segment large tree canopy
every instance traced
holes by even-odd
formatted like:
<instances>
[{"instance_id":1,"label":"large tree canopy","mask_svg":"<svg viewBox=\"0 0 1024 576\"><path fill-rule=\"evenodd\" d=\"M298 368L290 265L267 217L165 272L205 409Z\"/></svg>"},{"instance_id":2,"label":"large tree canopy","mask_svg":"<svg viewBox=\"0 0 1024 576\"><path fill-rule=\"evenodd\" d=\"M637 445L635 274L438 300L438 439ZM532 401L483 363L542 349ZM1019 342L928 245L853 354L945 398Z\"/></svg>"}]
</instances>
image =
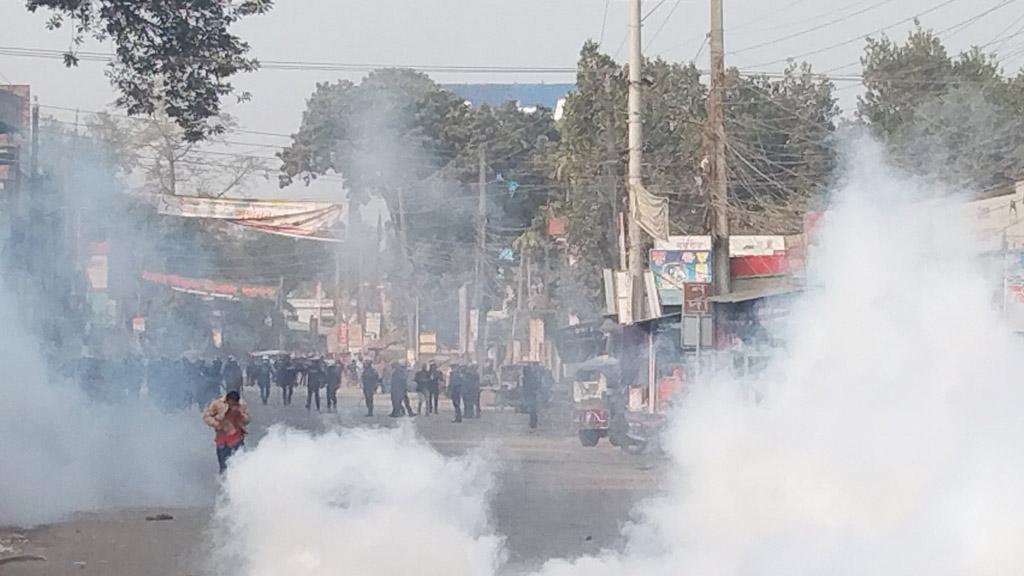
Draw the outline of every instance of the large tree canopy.
<instances>
[{"instance_id":1,"label":"large tree canopy","mask_svg":"<svg viewBox=\"0 0 1024 576\"><path fill-rule=\"evenodd\" d=\"M55 29L67 22L72 26L74 46L81 46L87 36L114 42L115 56L106 72L119 93L117 105L132 114L151 115L159 109L181 126L188 140L194 141L219 130L219 124L207 122L221 114L220 99L234 91L229 78L237 73L254 70L258 63L248 56L249 45L230 32L231 26L244 17L269 11L272 0L245 0L234 2L214 0L25 0L30 12L45 8L54 11L48 27ZM78 64L78 57L73 50L65 55L65 62L69 67Z\"/></svg>"},{"instance_id":2,"label":"large tree canopy","mask_svg":"<svg viewBox=\"0 0 1024 576\"><path fill-rule=\"evenodd\" d=\"M398 291L394 305L408 310L414 303L399 301L420 294L426 311L453 298L459 285L470 278L479 249L477 238L480 151L485 153L484 171L488 241L481 256L486 267L483 277L493 281L485 290L485 299L500 298L503 266L499 257L523 230L529 227L552 189L545 155L559 139L550 110L526 111L511 103L499 106L471 106L421 73L399 69L374 70L358 84L346 81L319 84L308 101L302 122L290 145L279 154L283 162L280 184L311 180L328 173L341 174L354 208L376 197L386 201L393 231L385 266L386 280L417 289ZM359 267L360 258L372 245L365 236L352 235L347 245L350 265Z\"/></svg>"},{"instance_id":3,"label":"large tree canopy","mask_svg":"<svg viewBox=\"0 0 1024 576\"><path fill-rule=\"evenodd\" d=\"M869 40L863 57L865 93L858 99L857 115L888 148L893 160L906 170L953 187L982 193L1006 187L1024 174L1024 76L1007 77L1002 74L996 56L974 47L956 55L950 55L936 33L917 26L901 44L885 37Z\"/></svg>"},{"instance_id":4,"label":"large tree canopy","mask_svg":"<svg viewBox=\"0 0 1024 576\"><path fill-rule=\"evenodd\" d=\"M801 216L816 195L827 185L836 161L833 134L839 113L831 82L814 74L809 67L792 65L779 76L741 76L735 69L728 71L725 99L728 148L730 215L734 230L743 233L792 233L800 230ZM622 203L627 151L626 70L591 42L581 50L575 91L569 95L559 127L561 139L553 164L560 183L567 189L559 208L568 221L568 241L574 266L563 275L564 279L588 278L587 294L595 302L600 301L601 268L618 267L615 208ZM707 90L694 63L671 63L655 58L644 63L644 152L642 169L646 188L669 199L671 232L678 234L706 234L705 174L703 169Z\"/></svg>"}]
</instances>

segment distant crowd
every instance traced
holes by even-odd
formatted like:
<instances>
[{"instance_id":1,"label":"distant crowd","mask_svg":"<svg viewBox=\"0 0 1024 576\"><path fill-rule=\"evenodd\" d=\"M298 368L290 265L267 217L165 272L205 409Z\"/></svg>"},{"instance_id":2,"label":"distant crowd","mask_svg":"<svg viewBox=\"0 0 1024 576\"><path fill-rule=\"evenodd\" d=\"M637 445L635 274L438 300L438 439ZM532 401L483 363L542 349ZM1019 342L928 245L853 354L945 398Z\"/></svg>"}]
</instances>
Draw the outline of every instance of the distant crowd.
<instances>
[{"instance_id":1,"label":"distant crowd","mask_svg":"<svg viewBox=\"0 0 1024 576\"><path fill-rule=\"evenodd\" d=\"M111 360L82 358L66 368L66 376L73 376L92 399L111 402L139 397L144 389L152 401L166 410L174 410L206 406L230 392L242 394L245 387L257 390L261 404L268 405L276 387L282 405L291 407L296 387L305 389L305 409L337 413L339 389L345 386L361 389L367 416L374 416L374 397L378 392L388 395L391 402L390 416L394 418L438 414L441 394L446 394L452 403L455 422L481 416L481 373L476 364L450 364L445 372L435 363L423 364L415 371L404 361L387 361L355 355L345 361L316 355L296 355L273 352L265 354L251 354L243 365L233 356L203 359L184 357L176 360L165 357L148 359L132 356Z\"/></svg>"}]
</instances>

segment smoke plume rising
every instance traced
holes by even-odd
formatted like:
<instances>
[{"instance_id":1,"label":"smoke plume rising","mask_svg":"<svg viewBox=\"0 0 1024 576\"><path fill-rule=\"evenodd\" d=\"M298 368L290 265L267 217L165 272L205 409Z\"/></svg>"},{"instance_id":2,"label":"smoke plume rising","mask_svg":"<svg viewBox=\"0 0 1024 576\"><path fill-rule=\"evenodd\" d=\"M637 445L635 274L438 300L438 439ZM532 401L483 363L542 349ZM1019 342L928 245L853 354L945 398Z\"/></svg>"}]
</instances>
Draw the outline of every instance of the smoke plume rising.
<instances>
[{"instance_id":1,"label":"smoke plume rising","mask_svg":"<svg viewBox=\"0 0 1024 576\"><path fill-rule=\"evenodd\" d=\"M0 325L6 326L0 347L0 362L6 373L0 384L0 469L0 525L28 526L65 519L74 512L120 507L192 504L209 500L215 491L212 476L216 469L210 435L193 411L166 415L141 398L111 405L92 400L75 384L49 370L37 337L21 329L15 300L0 289Z\"/></svg>"},{"instance_id":2,"label":"smoke plume rising","mask_svg":"<svg viewBox=\"0 0 1024 576\"><path fill-rule=\"evenodd\" d=\"M695 388L676 415L667 441L673 464L663 494L643 505L628 528L625 551L546 563L540 576L693 575L1000 575L1024 573L1024 455L1016 444L1024 434L1024 391L1011 371L1020 349L992 304L992 293L962 214L952 202L942 209L915 182L889 172L873 146L862 146L851 164L822 233L818 263L790 327L789 348L757 382L739 382L724 377ZM446 461L406 433L332 433L319 439L280 430L239 461L229 475L219 517L246 574L402 574L411 571L475 576L494 572L503 558L498 539L488 532L480 470L468 461Z\"/></svg>"},{"instance_id":3,"label":"smoke plume rising","mask_svg":"<svg viewBox=\"0 0 1024 576\"><path fill-rule=\"evenodd\" d=\"M486 576L494 573L503 556L500 538L489 531L485 501L492 482L479 458L447 459L407 429L333 431L315 437L305 433L274 427L255 450L235 457L226 478L224 496L217 512L214 534L220 549L213 562L220 572L224 566L236 567L240 575L267 576L286 574L297 576L320 576L352 570L364 574L401 574Z\"/></svg>"}]
</instances>

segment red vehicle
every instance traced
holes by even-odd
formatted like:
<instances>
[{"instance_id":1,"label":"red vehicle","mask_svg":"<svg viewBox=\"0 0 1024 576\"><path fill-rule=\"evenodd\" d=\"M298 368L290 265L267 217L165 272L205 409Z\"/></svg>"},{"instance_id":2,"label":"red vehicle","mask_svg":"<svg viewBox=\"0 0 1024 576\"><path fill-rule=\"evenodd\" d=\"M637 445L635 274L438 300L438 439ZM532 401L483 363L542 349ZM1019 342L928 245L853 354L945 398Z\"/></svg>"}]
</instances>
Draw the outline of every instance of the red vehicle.
<instances>
[{"instance_id":1,"label":"red vehicle","mask_svg":"<svg viewBox=\"0 0 1024 576\"><path fill-rule=\"evenodd\" d=\"M577 368L573 383L574 416L577 426L580 443L587 448L597 446L602 438L609 437L612 420L608 402L608 383L610 378L614 378L618 370L618 361L603 355L586 362Z\"/></svg>"}]
</instances>

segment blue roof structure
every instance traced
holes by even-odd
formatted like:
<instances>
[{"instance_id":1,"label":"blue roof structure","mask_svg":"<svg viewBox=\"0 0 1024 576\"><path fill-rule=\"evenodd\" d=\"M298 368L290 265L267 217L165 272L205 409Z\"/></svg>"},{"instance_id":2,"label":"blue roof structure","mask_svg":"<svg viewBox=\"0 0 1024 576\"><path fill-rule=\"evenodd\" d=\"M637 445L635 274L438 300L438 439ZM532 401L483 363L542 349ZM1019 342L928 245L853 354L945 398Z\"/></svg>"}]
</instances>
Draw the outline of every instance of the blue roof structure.
<instances>
[{"instance_id":1,"label":"blue roof structure","mask_svg":"<svg viewBox=\"0 0 1024 576\"><path fill-rule=\"evenodd\" d=\"M575 84L569 83L550 84L546 83L489 84L448 84L443 87L457 94L474 105L480 105L485 104L493 106L503 104L510 101L517 102L521 107L534 106L542 106L547 108L554 109L559 99L564 97L575 88Z\"/></svg>"}]
</instances>

